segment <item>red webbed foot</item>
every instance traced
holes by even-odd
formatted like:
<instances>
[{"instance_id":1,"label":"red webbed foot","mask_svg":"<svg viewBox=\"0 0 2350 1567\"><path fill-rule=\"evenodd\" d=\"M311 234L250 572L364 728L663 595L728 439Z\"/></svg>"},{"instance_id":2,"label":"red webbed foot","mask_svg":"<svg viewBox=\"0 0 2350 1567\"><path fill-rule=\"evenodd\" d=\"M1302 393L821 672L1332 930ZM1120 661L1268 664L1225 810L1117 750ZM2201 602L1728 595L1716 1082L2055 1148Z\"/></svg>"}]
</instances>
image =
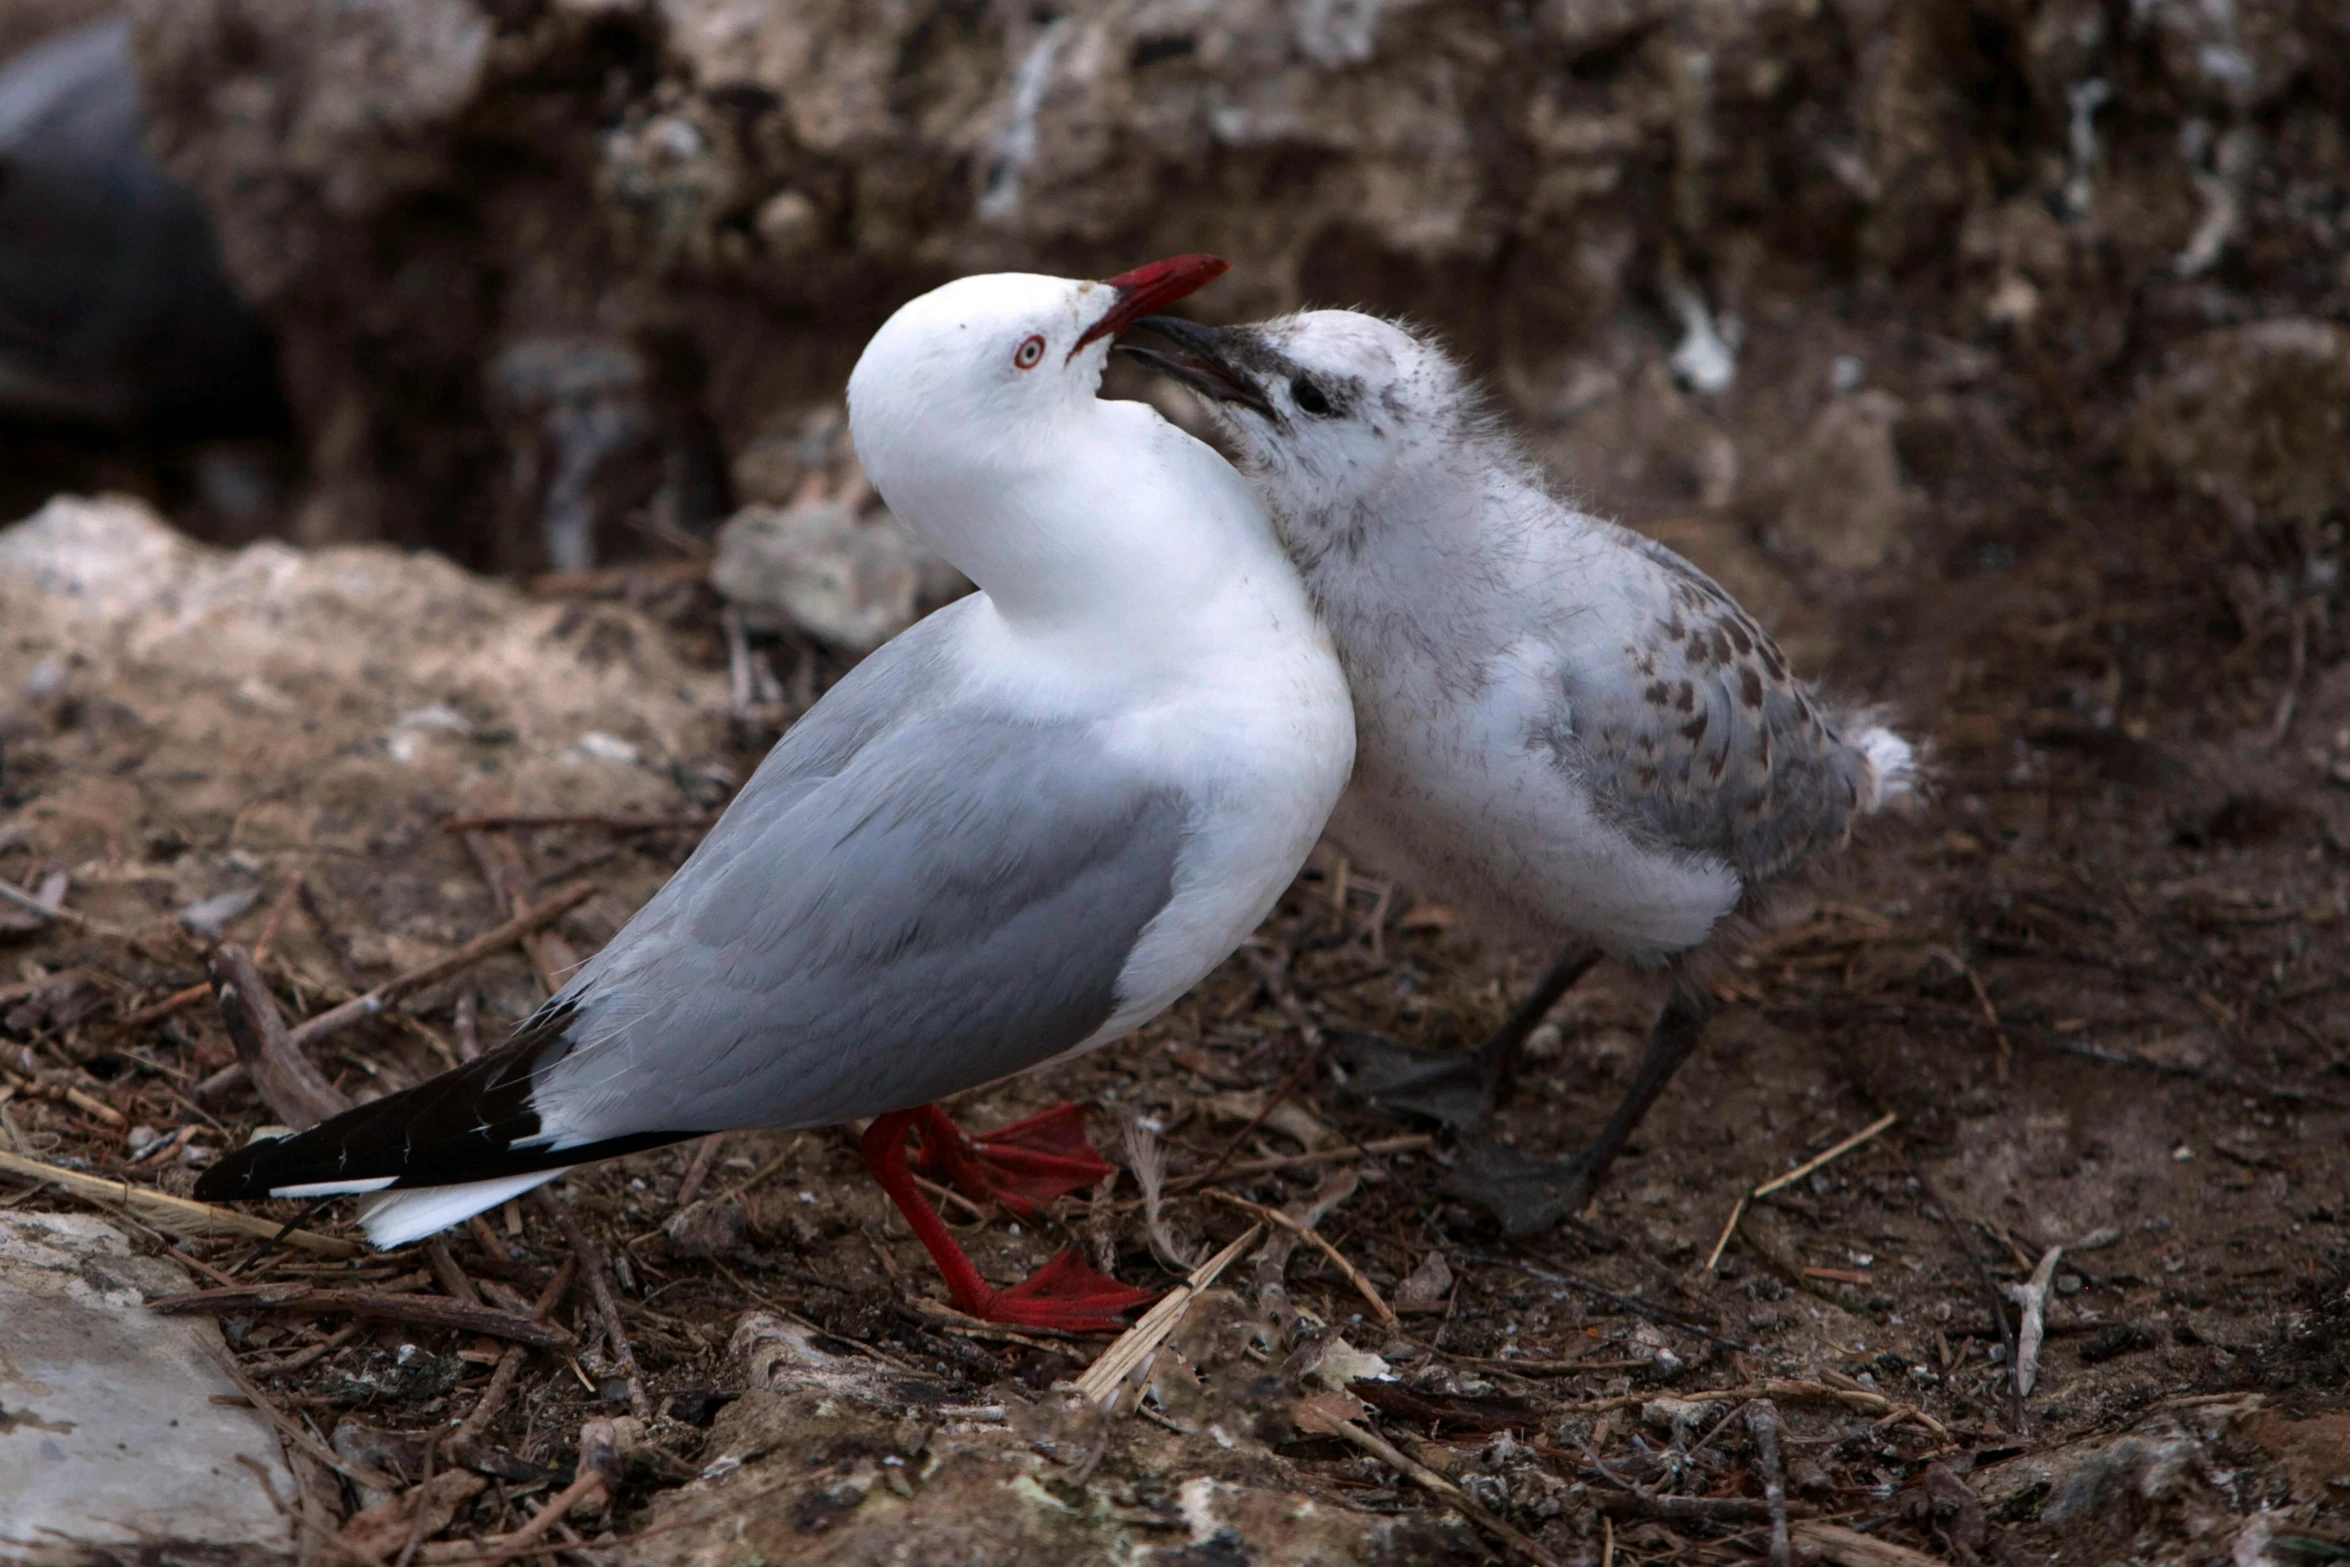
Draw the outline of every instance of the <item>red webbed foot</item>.
<instances>
[{"instance_id":1,"label":"red webbed foot","mask_svg":"<svg viewBox=\"0 0 2350 1567\"><path fill-rule=\"evenodd\" d=\"M1067 1103L986 1133L967 1134L939 1108L930 1105L914 1112L918 1141L912 1165L946 1181L975 1202L997 1201L1018 1218L1035 1219L1043 1205L1064 1194L1089 1189L1117 1169L1098 1156L1084 1135L1084 1106Z\"/></svg>"},{"instance_id":2,"label":"red webbed foot","mask_svg":"<svg viewBox=\"0 0 2350 1567\"><path fill-rule=\"evenodd\" d=\"M908 1167L907 1132L916 1131L926 1163L971 1195L995 1198L1023 1216L1035 1216L1040 1201L1088 1186L1114 1171L1083 1140L1081 1107L1066 1105L979 1138L969 1138L935 1107L884 1114L870 1124L860 1145L863 1159L941 1270L956 1308L974 1317L1001 1324L1082 1332L1116 1332L1123 1328L1122 1314L1153 1301L1156 1293L1119 1284L1092 1269L1072 1251L1063 1251L1022 1283L1001 1290L986 1283L914 1181Z\"/></svg>"}]
</instances>

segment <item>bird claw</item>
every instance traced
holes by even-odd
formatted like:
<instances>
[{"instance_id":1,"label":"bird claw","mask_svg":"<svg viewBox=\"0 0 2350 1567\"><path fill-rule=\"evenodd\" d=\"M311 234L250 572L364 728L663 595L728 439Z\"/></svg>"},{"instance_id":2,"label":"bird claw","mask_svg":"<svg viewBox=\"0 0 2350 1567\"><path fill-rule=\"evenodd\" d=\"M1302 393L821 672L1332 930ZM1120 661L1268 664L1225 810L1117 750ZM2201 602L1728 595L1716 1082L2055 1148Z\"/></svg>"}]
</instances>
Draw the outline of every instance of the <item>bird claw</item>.
<instances>
[{"instance_id":1,"label":"bird claw","mask_svg":"<svg viewBox=\"0 0 2350 1567\"><path fill-rule=\"evenodd\" d=\"M1089 1188L1117 1171L1094 1151L1084 1134L1084 1106L1066 1102L1034 1116L975 1136L964 1132L940 1110L926 1108L917 1124L918 1142L912 1165L944 1180L975 1202L995 1201L1019 1218L1035 1219L1045 1204L1064 1194Z\"/></svg>"},{"instance_id":2,"label":"bird claw","mask_svg":"<svg viewBox=\"0 0 2350 1567\"><path fill-rule=\"evenodd\" d=\"M1338 1039L1339 1058L1350 1074L1350 1091L1367 1100L1462 1131L1476 1130L1489 1120L1505 1086L1500 1064L1488 1050L1423 1051L1364 1031L1349 1031Z\"/></svg>"},{"instance_id":3,"label":"bird claw","mask_svg":"<svg viewBox=\"0 0 2350 1567\"><path fill-rule=\"evenodd\" d=\"M1439 1194L1476 1204L1492 1214L1506 1238L1521 1239L1540 1233L1586 1206L1595 1188L1585 1160L1579 1158L1553 1162L1534 1159L1504 1144L1478 1137L1463 1137L1453 1166L1438 1183Z\"/></svg>"},{"instance_id":4,"label":"bird claw","mask_svg":"<svg viewBox=\"0 0 2350 1567\"><path fill-rule=\"evenodd\" d=\"M1095 1271L1072 1250L1064 1250L1021 1284L991 1292L972 1314L1002 1325L1048 1328L1076 1332L1117 1332L1124 1329L1123 1314L1157 1299L1156 1292L1123 1285Z\"/></svg>"}]
</instances>

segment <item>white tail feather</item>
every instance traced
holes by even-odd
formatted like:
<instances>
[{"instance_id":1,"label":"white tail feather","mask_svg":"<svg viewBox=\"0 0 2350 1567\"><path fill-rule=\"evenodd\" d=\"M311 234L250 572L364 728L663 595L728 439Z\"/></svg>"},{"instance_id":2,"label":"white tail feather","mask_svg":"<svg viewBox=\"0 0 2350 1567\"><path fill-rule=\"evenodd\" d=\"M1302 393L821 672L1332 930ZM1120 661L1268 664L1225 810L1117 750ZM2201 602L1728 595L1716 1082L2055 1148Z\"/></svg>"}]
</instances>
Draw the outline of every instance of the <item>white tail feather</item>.
<instances>
[{"instance_id":1,"label":"white tail feather","mask_svg":"<svg viewBox=\"0 0 2350 1567\"><path fill-rule=\"evenodd\" d=\"M1876 782L1876 792L1868 808L1875 810L1904 799L1912 793L1917 783L1917 754L1911 743L1889 730L1881 727L1872 727L1859 734L1858 745L1870 763Z\"/></svg>"},{"instance_id":2,"label":"white tail feather","mask_svg":"<svg viewBox=\"0 0 2350 1567\"><path fill-rule=\"evenodd\" d=\"M365 1203L359 1219L371 1242L384 1250L413 1243L559 1177L568 1166L525 1174L436 1187L421 1187L388 1192Z\"/></svg>"}]
</instances>

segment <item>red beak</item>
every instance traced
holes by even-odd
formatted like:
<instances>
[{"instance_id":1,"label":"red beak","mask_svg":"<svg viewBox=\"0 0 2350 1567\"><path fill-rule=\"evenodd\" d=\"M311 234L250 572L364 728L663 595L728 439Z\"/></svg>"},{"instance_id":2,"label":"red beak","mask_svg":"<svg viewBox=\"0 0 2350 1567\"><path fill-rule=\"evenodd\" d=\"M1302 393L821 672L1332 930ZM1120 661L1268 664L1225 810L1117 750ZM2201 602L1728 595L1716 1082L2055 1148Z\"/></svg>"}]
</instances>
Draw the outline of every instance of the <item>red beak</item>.
<instances>
[{"instance_id":1,"label":"red beak","mask_svg":"<svg viewBox=\"0 0 2350 1567\"><path fill-rule=\"evenodd\" d=\"M1103 281L1118 294L1112 308L1084 332L1070 350L1068 359L1097 339L1114 336L1161 307L1189 295L1229 270L1231 263L1211 255L1191 254L1153 262Z\"/></svg>"}]
</instances>

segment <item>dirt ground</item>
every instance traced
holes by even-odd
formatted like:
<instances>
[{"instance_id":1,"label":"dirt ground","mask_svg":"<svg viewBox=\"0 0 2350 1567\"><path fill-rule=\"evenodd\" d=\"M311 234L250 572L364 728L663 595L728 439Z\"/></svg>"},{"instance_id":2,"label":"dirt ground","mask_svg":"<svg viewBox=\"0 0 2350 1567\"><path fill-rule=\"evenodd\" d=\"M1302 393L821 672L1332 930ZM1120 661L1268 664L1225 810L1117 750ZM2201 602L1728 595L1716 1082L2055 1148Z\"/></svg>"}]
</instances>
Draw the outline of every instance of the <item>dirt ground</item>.
<instances>
[{"instance_id":1,"label":"dirt ground","mask_svg":"<svg viewBox=\"0 0 2350 1567\"><path fill-rule=\"evenodd\" d=\"M2235 528L2206 505L2063 464L2064 432L2000 414L1996 380L1955 417L1902 438L1949 447L1910 494L1897 586L1790 562L1750 520L1689 507L1674 476L1616 475L1622 512L1722 576L1835 688L1879 699L1934 748L1931 804L1857 845L1847 868L1733 969L1704 1047L1588 1213L1522 1246L1439 1192L1447 1140L1354 1103L1320 1045L1346 1028L1465 1045L1496 1021L1541 956L1480 951L1436 908L1325 845L1255 944L1135 1040L954 1105L981 1127L1069 1098L1096 1106L1095 1146L1126 1163L1120 1119L1142 1117L1180 1187L1165 1203L1166 1249L1193 1262L1242 1233L1246 1202L1325 1208L1316 1231L1385 1302L1411 1305L1390 1328L1323 1251L1243 1258L1106 1415L1066 1388L1104 1341L997 1332L948 1313L920 1250L859 1167L850 1130L729 1136L680 1214L691 1145L574 1175L560 1199L604 1254L625 1351L582 1283L553 1310L579 1347L531 1355L456 1457L426 1445L485 1398L504 1347L492 1338L248 1307L223 1323L255 1390L316 1440L304 1504L313 1559L471 1561L576 1478L584 1422L616 1453L617 1497L541 1532L592 1561L1342 1562L1751 1560L1771 1548L1751 1399L1770 1396L1800 1560L2325 1562L2350 1556L2350 788L2350 688L2319 531ZM1 539L0 878L32 891L64 874L69 919L11 918L0 1002L7 1137L30 1158L185 1192L199 1163L277 1116L244 1085L198 1086L235 1057L209 995L155 1015L202 976L209 933L269 949L262 972L295 1018L424 963L559 885L594 884L546 947L502 953L321 1047L317 1064L347 1090L389 1089L429 1074L529 1010L547 971L606 938L676 863L789 710L735 711L708 590L656 574L549 601L380 547L203 552L129 505L59 506ZM347 1264L154 1233L217 1283L338 1282L535 1296L575 1248L528 1205L449 1239L454 1285L414 1250ZM1571 1151L1611 1105L1656 1002L1634 977L1602 970L1563 1003L1501 1132L1529 1153ZM985 1272L1009 1279L1076 1243L1134 1282L1166 1284L1131 1179L1036 1226L950 1212ZM2015 1392L2016 1288L2053 1249L2036 1386ZM804 701L839 664L786 640L761 653ZM1877 1135L1730 1218L1743 1192L1890 1116ZM581 813L578 825L445 831L480 812ZM1748 352L1824 356L1838 345L1793 332ZM1877 360L1923 399L1933 358ZM1383 1458L1330 1432L1333 1420L1392 1444ZM1589 474L1572 431L1549 454ZM11 1183L10 1204L74 1202Z\"/></svg>"}]
</instances>

